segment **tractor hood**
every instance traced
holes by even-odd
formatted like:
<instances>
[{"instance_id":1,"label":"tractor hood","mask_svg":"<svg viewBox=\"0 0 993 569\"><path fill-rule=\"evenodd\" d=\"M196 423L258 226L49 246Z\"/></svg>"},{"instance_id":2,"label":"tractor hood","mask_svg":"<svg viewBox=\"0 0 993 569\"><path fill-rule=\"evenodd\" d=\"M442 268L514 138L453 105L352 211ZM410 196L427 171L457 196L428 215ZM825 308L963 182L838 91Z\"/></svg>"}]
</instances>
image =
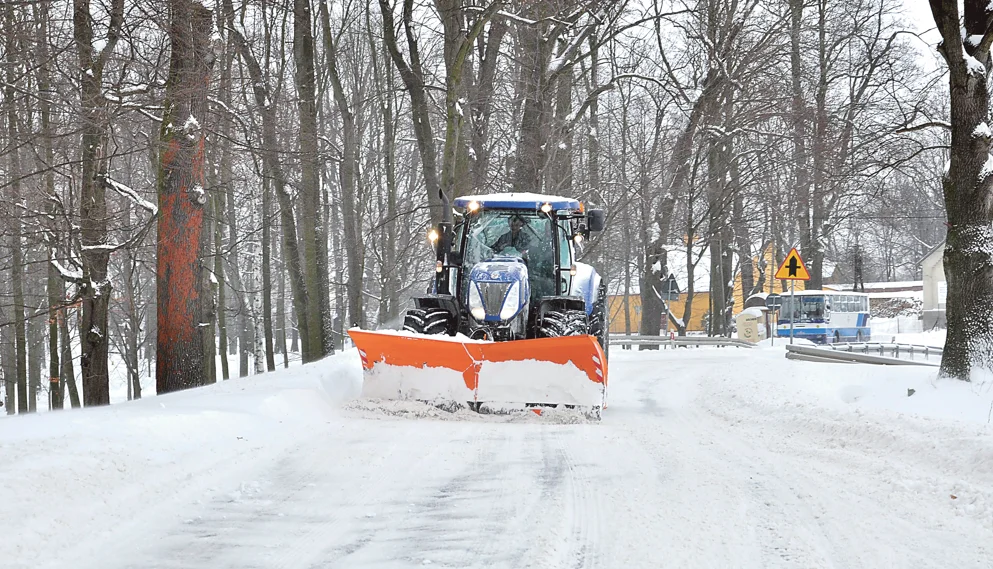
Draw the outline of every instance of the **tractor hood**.
<instances>
[{"instance_id":1,"label":"tractor hood","mask_svg":"<svg viewBox=\"0 0 993 569\"><path fill-rule=\"evenodd\" d=\"M499 322L512 320L526 305L530 297L530 289L527 266L517 257L497 257L492 259L475 264L469 273L468 294L468 301L470 313L475 320L482 322Z\"/></svg>"}]
</instances>

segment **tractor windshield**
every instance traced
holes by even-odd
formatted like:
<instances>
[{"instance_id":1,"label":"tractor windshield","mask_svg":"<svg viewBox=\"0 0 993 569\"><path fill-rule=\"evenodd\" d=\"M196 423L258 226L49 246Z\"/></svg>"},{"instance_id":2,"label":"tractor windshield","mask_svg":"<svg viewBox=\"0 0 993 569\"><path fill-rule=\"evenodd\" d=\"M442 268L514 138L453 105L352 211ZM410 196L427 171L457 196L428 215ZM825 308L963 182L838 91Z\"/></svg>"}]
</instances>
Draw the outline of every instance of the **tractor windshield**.
<instances>
[{"instance_id":1,"label":"tractor windshield","mask_svg":"<svg viewBox=\"0 0 993 569\"><path fill-rule=\"evenodd\" d=\"M480 214L469 220L463 261L466 271L476 263L487 260L499 255L513 256L523 259L527 265L531 284L532 298L554 294L554 265L553 224L549 218L529 211L505 210L483 210Z\"/></svg>"}]
</instances>

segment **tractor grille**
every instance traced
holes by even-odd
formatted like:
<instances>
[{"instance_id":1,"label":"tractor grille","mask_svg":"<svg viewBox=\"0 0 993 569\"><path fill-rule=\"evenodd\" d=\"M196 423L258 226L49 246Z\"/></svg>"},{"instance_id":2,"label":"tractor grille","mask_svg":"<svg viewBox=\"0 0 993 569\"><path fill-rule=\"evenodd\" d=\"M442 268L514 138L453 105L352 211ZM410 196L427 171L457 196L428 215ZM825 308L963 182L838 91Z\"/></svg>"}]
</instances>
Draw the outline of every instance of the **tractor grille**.
<instances>
[{"instance_id":1,"label":"tractor grille","mask_svg":"<svg viewBox=\"0 0 993 569\"><path fill-rule=\"evenodd\" d=\"M482 299L488 316L498 316L500 312L508 290L512 284L508 282L482 282L478 284Z\"/></svg>"}]
</instances>

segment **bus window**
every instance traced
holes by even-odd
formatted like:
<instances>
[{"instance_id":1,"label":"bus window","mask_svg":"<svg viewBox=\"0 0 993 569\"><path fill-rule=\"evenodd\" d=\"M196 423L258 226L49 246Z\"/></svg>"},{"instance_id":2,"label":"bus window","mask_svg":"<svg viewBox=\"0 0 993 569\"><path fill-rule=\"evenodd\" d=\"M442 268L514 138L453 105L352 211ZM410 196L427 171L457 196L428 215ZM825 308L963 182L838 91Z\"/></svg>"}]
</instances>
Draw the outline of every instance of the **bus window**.
<instances>
[{"instance_id":1,"label":"bus window","mask_svg":"<svg viewBox=\"0 0 993 569\"><path fill-rule=\"evenodd\" d=\"M783 297L783 304L780 310L779 322L823 322L825 317L825 298L822 296L801 296L794 299L787 297Z\"/></svg>"}]
</instances>

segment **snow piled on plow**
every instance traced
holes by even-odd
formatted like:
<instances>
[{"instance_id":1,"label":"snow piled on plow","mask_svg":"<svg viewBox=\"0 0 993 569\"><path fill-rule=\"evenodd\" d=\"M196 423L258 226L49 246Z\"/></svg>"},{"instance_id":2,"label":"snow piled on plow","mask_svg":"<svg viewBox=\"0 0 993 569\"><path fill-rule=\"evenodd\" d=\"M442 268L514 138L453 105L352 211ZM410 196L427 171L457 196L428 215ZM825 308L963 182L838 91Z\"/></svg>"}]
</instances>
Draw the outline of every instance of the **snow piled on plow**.
<instances>
[{"instance_id":1,"label":"snow piled on plow","mask_svg":"<svg viewBox=\"0 0 993 569\"><path fill-rule=\"evenodd\" d=\"M584 372L571 363L565 365L534 360L509 362L487 362L482 365L479 374L479 385L477 391L477 400L486 403L512 403L519 402L552 403L592 406L602 406L604 399L604 385L590 381Z\"/></svg>"},{"instance_id":2,"label":"snow piled on plow","mask_svg":"<svg viewBox=\"0 0 993 569\"><path fill-rule=\"evenodd\" d=\"M362 389L362 397L374 399L392 399L403 393L405 398L421 400L429 400L442 399L452 401L470 401L474 399L472 390L467 387L462 373L448 368L440 367L430 367L418 368L410 366L396 366L380 363L371 370L366 371Z\"/></svg>"},{"instance_id":3,"label":"snow piled on plow","mask_svg":"<svg viewBox=\"0 0 993 569\"><path fill-rule=\"evenodd\" d=\"M425 367L399 366L380 363L366 373L363 383L361 397L365 399L384 400L445 402L449 405L461 406L469 402L477 401L495 408L514 408L528 403L541 404L574 405L585 408L602 407L605 399L604 384L591 382L583 371L571 363L565 365L535 360L505 362L476 362L480 365L478 386L475 392L467 387L461 372L443 367Z\"/></svg>"}]
</instances>

